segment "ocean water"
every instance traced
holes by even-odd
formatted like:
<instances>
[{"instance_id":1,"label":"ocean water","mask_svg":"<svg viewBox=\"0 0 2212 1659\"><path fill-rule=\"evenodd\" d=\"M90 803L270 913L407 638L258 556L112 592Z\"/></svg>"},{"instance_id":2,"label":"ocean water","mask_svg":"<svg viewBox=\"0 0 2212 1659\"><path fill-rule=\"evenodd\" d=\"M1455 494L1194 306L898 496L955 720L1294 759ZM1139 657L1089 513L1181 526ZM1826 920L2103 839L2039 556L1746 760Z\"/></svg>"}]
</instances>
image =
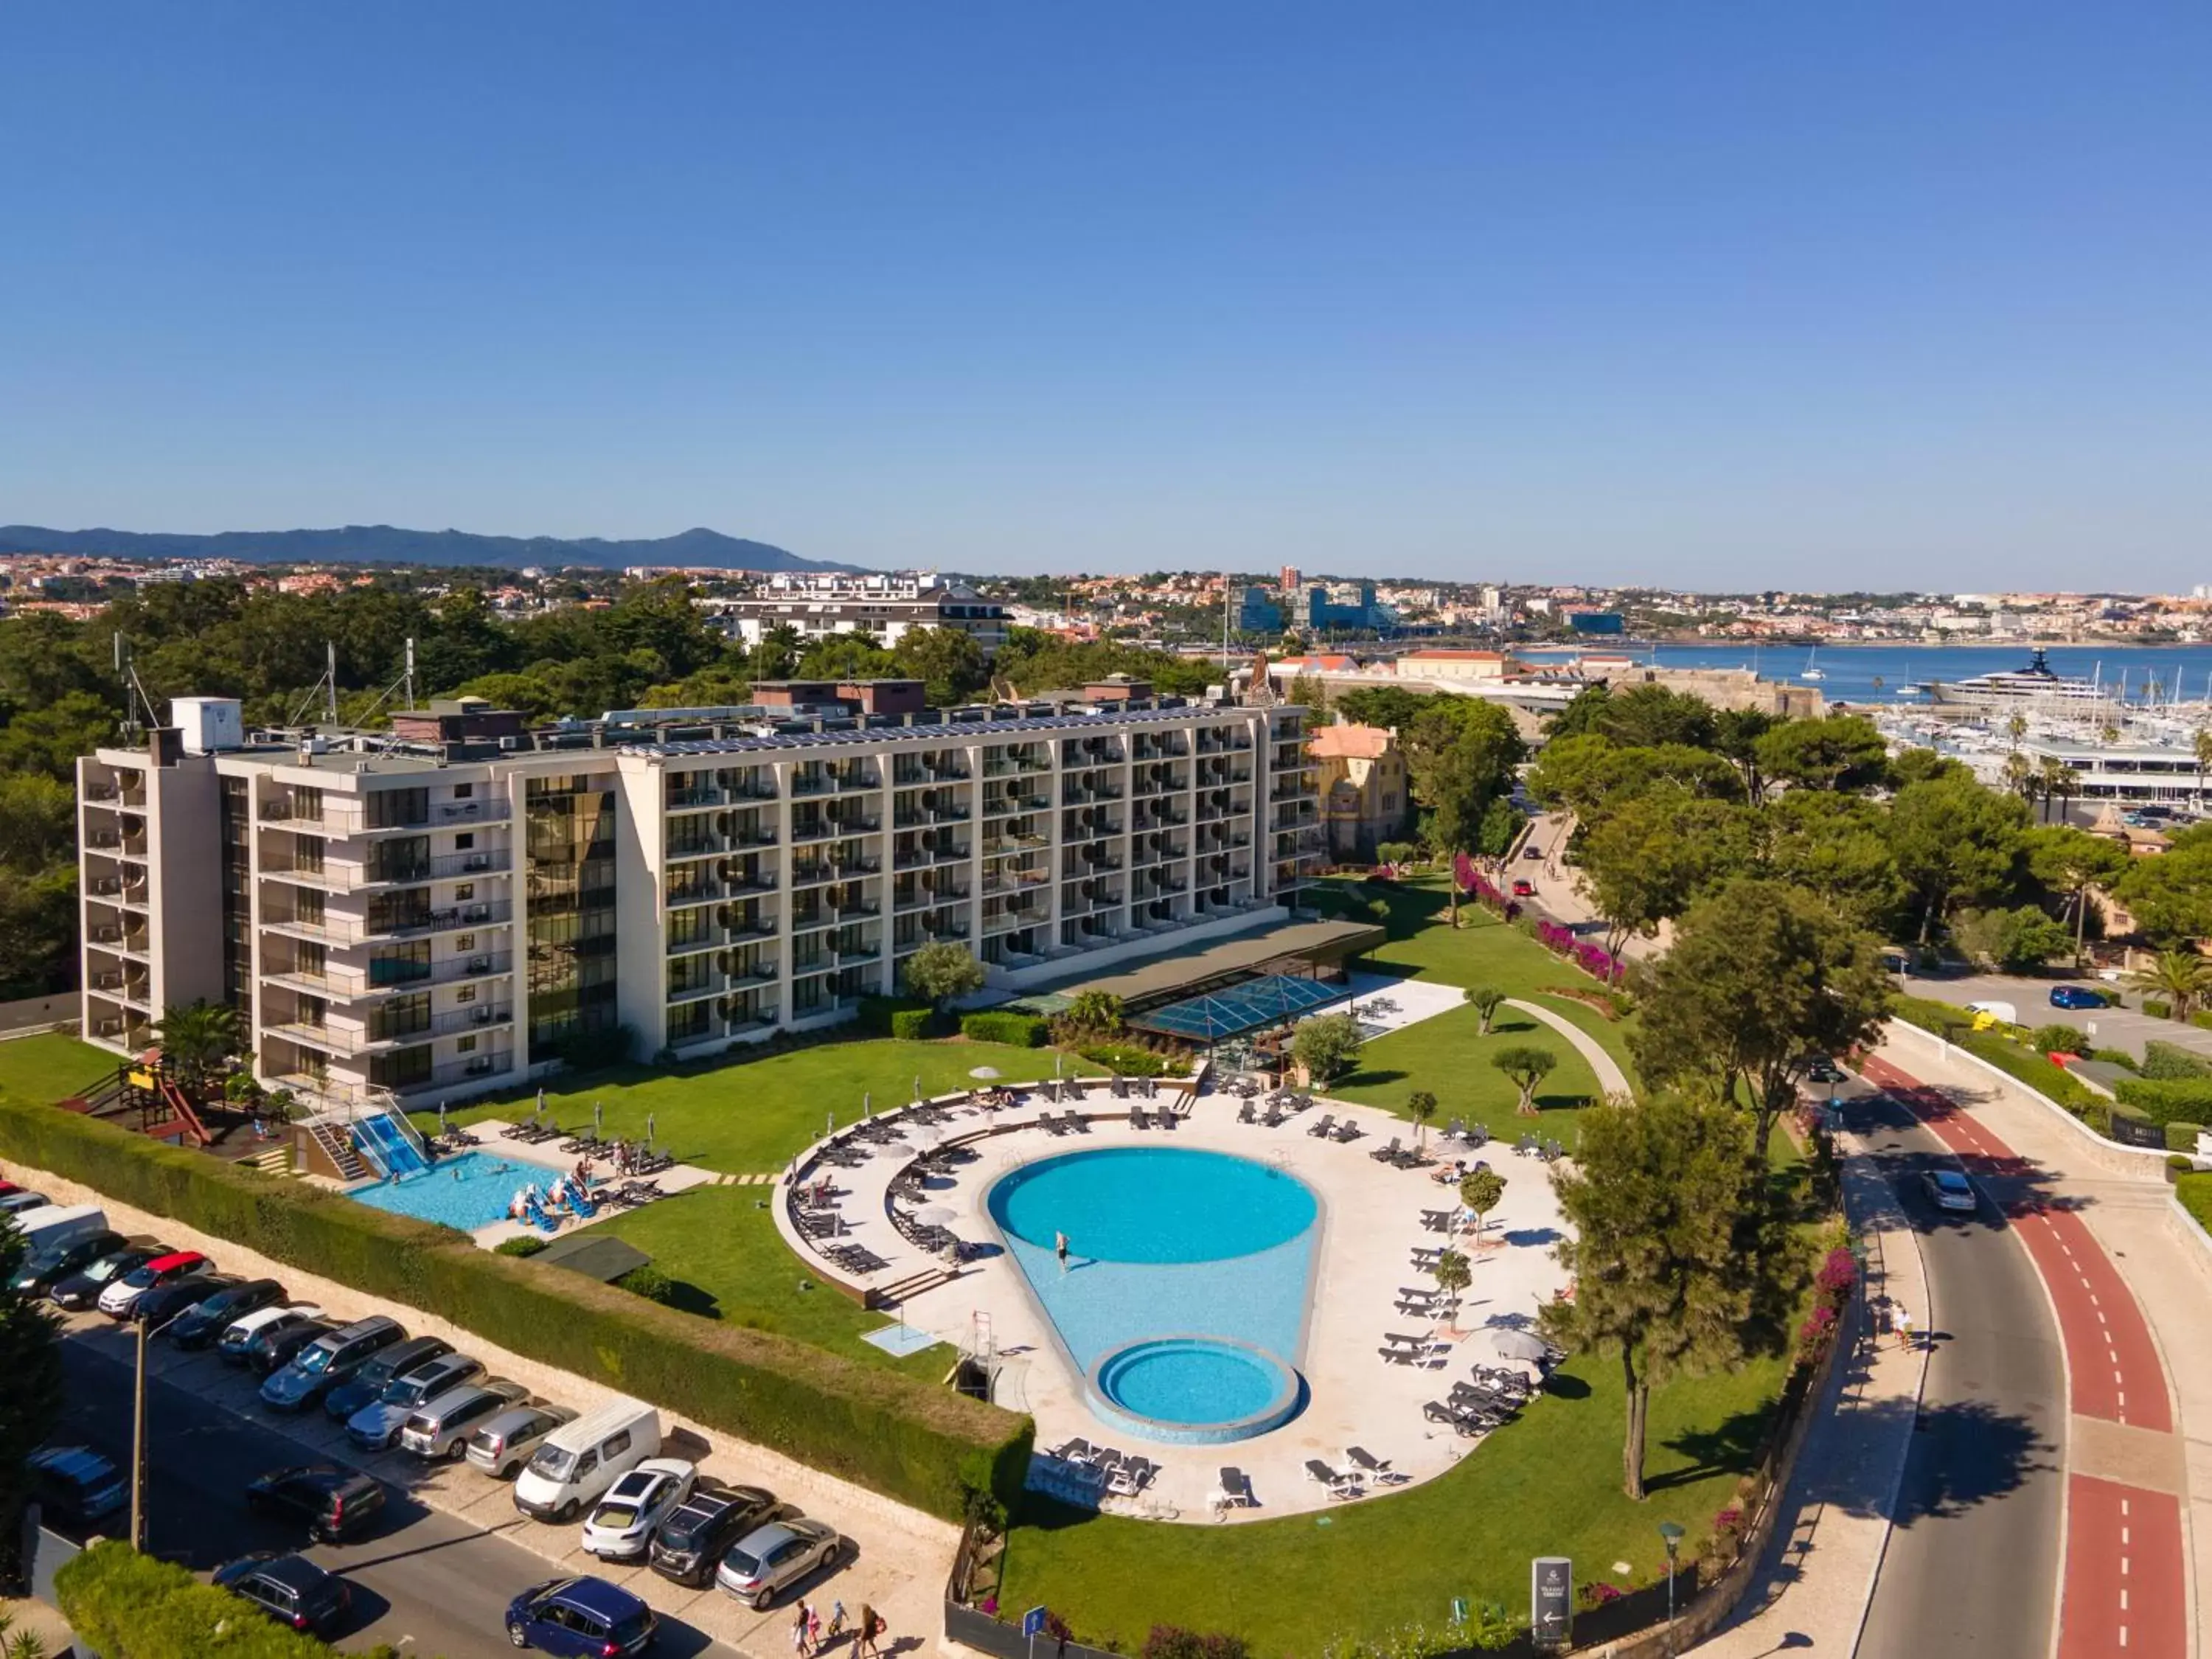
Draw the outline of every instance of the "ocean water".
<instances>
[{"instance_id":1,"label":"ocean water","mask_svg":"<svg viewBox=\"0 0 2212 1659\"><path fill-rule=\"evenodd\" d=\"M1803 647L1717 642L1707 645L1620 645L1614 647L1666 667L1717 669L1753 668L1765 679L1795 683L1809 663L1815 663L1825 677L1820 686L1829 702L1906 704L1928 699L1898 696L1899 688L1938 678L1950 680L2024 667L2030 659L2030 647L2021 644L1948 645L1844 645ZM2098 678L2117 693L2124 684L2130 701L2139 701L2154 682L2159 700L2203 701L2212 685L2212 647L2118 647L2087 645L2048 647L2047 662L2060 675ZM1538 660L1553 659L1555 653L1520 653ZM1603 641L1592 641L1589 650L1608 649Z\"/></svg>"}]
</instances>

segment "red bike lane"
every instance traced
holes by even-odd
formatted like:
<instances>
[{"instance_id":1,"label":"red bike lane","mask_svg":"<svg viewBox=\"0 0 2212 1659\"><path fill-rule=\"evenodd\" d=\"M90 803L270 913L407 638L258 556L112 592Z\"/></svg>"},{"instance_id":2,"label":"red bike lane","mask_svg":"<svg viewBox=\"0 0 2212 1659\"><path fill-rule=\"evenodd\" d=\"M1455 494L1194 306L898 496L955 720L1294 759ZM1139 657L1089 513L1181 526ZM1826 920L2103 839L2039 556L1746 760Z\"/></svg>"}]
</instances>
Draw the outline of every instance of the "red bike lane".
<instances>
[{"instance_id":1,"label":"red bike lane","mask_svg":"<svg viewBox=\"0 0 2212 1659\"><path fill-rule=\"evenodd\" d=\"M2086 1659L2123 1652L2164 1659L2183 1659L2188 1651L2185 1565L2179 1501L2172 1494L2069 1472L2065 1576L2060 1616L2058 1659ZM2051 1297L2066 1358L2071 1413L2151 1432L2171 1433L2174 1428L2169 1389L2157 1349L2134 1293L2078 1214L2038 1198L2006 1204L2005 1212ZM1869 1057L1861 1073L1903 1103L1977 1176L2032 1177L2037 1170L1969 1114L1885 1060Z\"/></svg>"}]
</instances>

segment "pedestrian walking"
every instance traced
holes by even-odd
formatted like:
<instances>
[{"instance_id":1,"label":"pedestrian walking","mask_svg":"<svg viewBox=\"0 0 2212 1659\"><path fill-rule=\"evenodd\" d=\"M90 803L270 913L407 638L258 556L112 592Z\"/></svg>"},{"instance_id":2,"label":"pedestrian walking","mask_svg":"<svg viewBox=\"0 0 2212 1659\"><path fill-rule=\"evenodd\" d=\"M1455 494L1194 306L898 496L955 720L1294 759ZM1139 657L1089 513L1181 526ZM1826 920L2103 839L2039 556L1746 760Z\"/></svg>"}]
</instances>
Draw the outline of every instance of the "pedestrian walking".
<instances>
[{"instance_id":1,"label":"pedestrian walking","mask_svg":"<svg viewBox=\"0 0 2212 1659\"><path fill-rule=\"evenodd\" d=\"M828 1631L829 1638L833 1641L842 1638L845 1631L848 1615L841 1599L834 1601Z\"/></svg>"},{"instance_id":2,"label":"pedestrian walking","mask_svg":"<svg viewBox=\"0 0 2212 1659\"><path fill-rule=\"evenodd\" d=\"M810 1650L818 1652L822 1645L823 1630L823 1622L818 1607L810 1606L807 1610L808 1628L807 1632Z\"/></svg>"},{"instance_id":3,"label":"pedestrian walking","mask_svg":"<svg viewBox=\"0 0 2212 1659\"><path fill-rule=\"evenodd\" d=\"M1909 1310L1900 1303L1893 1304L1893 1324L1898 1334L1899 1348L1909 1349L1913 1346L1913 1320Z\"/></svg>"},{"instance_id":4,"label":"pedestrian walking","mask_svg":"<svg viewBox=\"0 0 2212 1659\"><path fill-rule=\"evenodd\" d=\"M868 1659L876 1653L876 1639L883 1621L871 1605L864 1603L860 1608L855 1638L854 1659Z\"/></svg>"},{"instance_id":5,"label":"pedestrian walking","mask_svg":"<svg viewBox=\"0 0 2212 1659\"><path fill-rule=\"evenodd\" d=\"M809 1642L810 1609L803 1599L796 1606L793 1627L793 1644L795 1653L804 1657L810 1653Z\"/></svg>"}]
</instances>

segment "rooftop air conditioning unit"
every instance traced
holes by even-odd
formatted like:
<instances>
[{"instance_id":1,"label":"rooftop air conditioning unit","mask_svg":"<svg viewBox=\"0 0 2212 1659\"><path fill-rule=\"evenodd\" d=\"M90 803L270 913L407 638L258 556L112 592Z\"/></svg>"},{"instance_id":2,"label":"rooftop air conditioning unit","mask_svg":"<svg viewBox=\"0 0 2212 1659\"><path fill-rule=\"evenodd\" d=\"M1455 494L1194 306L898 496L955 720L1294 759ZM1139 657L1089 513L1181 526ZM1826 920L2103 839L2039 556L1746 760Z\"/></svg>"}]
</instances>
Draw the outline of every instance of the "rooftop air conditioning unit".
<instances>
[{"instance_id":1,"label":"rooftop air conditioning unit","mask_svg":"<svg viewBox=\"0 0 2212 1659\"><path fill-rule=\"evenodd\" d=\"M472 1024L481 1025L488 1025L494 1022L495 1010L487 1007L481 1007L473 1011L471 1016Z\"/></svg>"},{"instance_id":2,"label":"rooftop air conditioning unit","mask_svg":"<svg viewBox=\"0 0 2212 1659\"><path fill-rule=\"evenodd\" d=\"M492 958L489 956L478 956L469 958L466 969L471 974L485 974L492 971Z\"/></svg>"}]
</instances>

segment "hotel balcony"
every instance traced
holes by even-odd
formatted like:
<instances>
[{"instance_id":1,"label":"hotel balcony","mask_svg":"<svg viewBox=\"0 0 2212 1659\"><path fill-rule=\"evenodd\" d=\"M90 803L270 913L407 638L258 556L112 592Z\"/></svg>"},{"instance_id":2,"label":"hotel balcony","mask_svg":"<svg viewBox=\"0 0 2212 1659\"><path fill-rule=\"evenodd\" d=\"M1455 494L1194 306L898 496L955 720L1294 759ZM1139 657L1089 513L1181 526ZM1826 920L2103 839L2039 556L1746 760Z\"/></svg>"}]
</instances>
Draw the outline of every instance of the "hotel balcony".
<instances>
[{"instance_id":1,"label":"hotel balcony","mask_svg":"<svg viewBox=\"0 0 2212 1659\"><path fill-rule=\"evenodd\" d=\"M465 828L477 824L506 822L511 815L510 803L503 797L483 797L432 803L426 811L392 822L373 821L365 801L349 799L341 802L326 800L317 809L281 795L261 802L258 822L289 830L343 838L417 834L441 829Z\"/></svg>"},{"instance_id":2,"label":"hotel balcony","mask_svg":"<svg viewBox=\"0 0 2212 1659\"><path fill-rule=\"evenodd\" d=\"M442 986L505 976L513 971L513 957L508 951L477 952L434 963L376 963L365 968L329 965L320 969L304 969L295 965L270 967L258 975L263 982L319 996L348 999L385 996Z\"/></svg>"},{"instance_id":3,"label":"hotel balcony","mask_svg":"<svg viewBox=\"0 0 2212 1659\"><path fill-rule=\"evenodd\" d=\"M325 943L348 945L420 938L504 925L512 919L513 905L501 902L476 902L423 912L411 912L387 919L326 914L319 919L264 915L260 924L266 929Z\"/></svg>"},{"instance_id":4,"label":"hotel balcony","mask_svg":"<svg viewBox=\"0 0 2212 1659\"><path fill-rule=\"evenodd\" d=\"M259 867L264 876L326 892L355 893L390 887L422 884L439 880L503 876L513 871L512 849L496 848L449 854L392 865L330 863L316 866L265 858Z\"/></svg>"},{"instance_id":5,"label":"hotel balcony","mask_svg":"<svg viewBox=\"0 0 2212 1659\"><path fill-rule=\"evenodd\" d=\"M262 1033L343 1056L388 1050L419 1042L434 1036L491 1030L514 1024L513 1006L487 1004L441 1012L427 1021L411 1022L404 1025L331 1025L327 1022L277 1021L263 1025Z\"/></svg>"}]
</instances>

